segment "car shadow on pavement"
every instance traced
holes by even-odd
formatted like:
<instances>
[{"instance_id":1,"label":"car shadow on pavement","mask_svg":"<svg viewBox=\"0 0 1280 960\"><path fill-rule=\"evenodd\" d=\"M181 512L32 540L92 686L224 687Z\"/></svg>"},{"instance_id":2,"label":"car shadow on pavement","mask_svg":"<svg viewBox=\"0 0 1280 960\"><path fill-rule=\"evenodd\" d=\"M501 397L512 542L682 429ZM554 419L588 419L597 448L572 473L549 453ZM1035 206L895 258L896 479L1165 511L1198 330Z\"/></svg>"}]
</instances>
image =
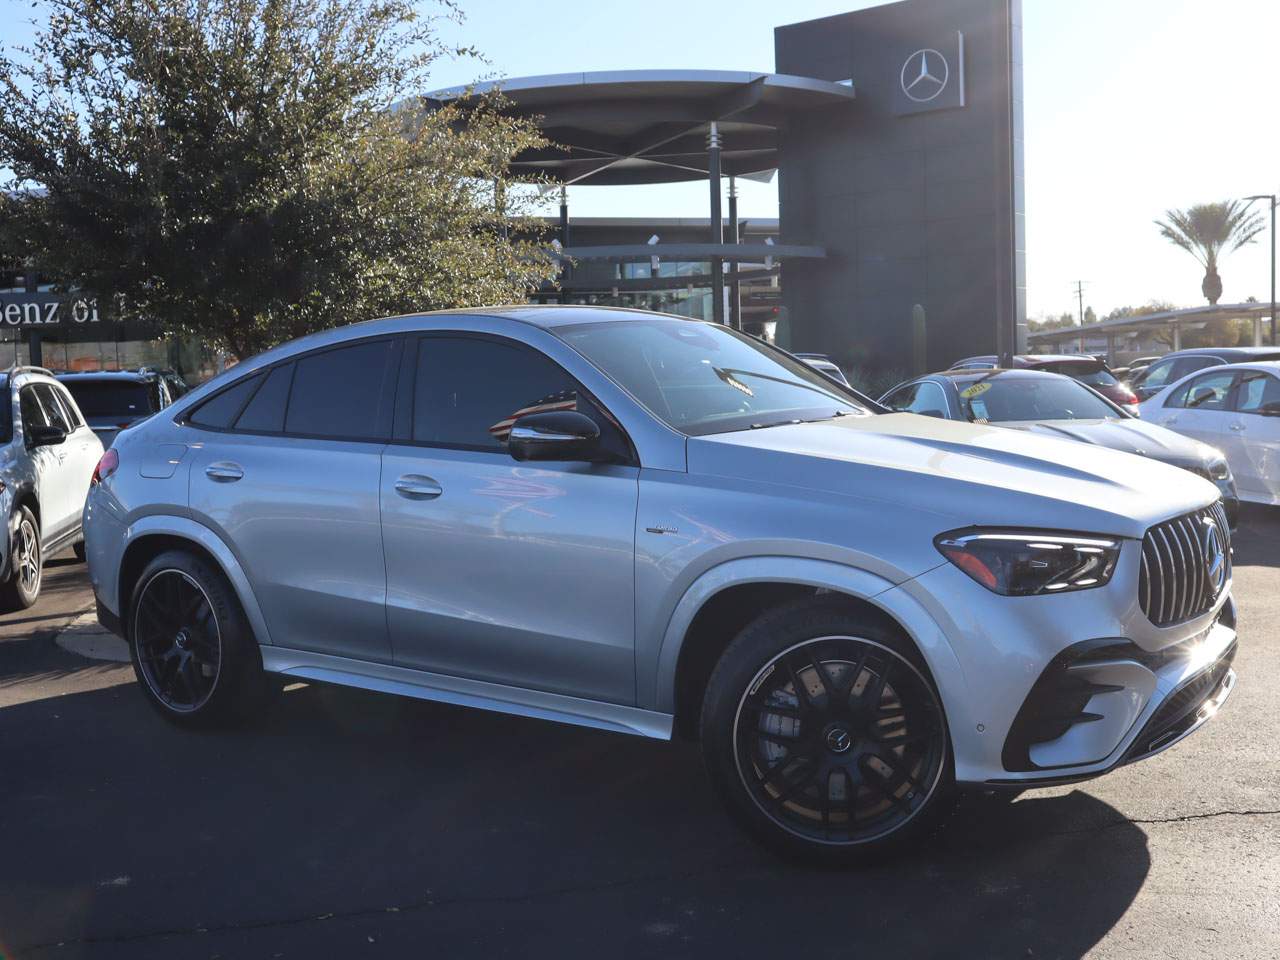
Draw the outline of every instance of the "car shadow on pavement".
<instances>
[{"instance_id":1,"label":"car shadow on pavement","mask_svg":"<svg viewBox=\"0 0 1280 960\"><path fill-rule=\"evenodd\" d=\"M1144 832L1083 790L1049 798L1026 795L1010 805L976 798L964 804L938 839L899 860L844 872L787 865L751 844L726 820L705 783L697 748L343 689L310 686L289 690L267 719L253 727L211 734L178 730L153 715L132 683L30 702L0 710L0 767L5 777L0 843L6 865L0 891L0 954L13 957L358 955L521 956L704 956L1080 957L1125 914L1151 866Z\"/></svg>"},{"instance_id":2,"label":"car shadow on pavement","mask_svg":"<svg viewBox=\"0 0 1280 960\"><path fill-rule=\"evenodd\" d=\"M1232 538L1234 551L1232 560L1236 566L1280 566L1280 506L1267 506L1256 504L1242 504L1236 528Z\"/></svg>"}]
</instances>

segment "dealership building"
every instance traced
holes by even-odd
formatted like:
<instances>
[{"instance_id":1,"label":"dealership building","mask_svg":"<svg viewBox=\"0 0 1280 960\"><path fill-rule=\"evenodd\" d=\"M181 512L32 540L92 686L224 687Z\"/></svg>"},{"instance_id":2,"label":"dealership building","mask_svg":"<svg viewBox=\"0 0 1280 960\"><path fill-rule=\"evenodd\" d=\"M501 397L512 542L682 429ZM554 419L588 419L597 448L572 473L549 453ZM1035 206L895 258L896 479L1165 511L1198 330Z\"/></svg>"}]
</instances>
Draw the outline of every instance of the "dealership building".
<instances>
[{"instance_id":1,"label":"dealership building","mask_svg":"<svg viewBox=\"0 0 1280 960\"><path fill-rule=\"evenodd\" d=\"M908 372L941 367L966 354L1019 351L1026 346L1021 0L907 0L774 29L775 73L696 70L569 73L506 80L499 83L510 111L539 123L549 144L516 157L513 172L535 174L565 186L619 191L656 183L699 181L707 184L707 205L679 219L575 218L562 190L560 214L547 223L562 267L558 283L530 292L532 301L628 305L698 316L773 337L794 350L826 352L844 364ZM57 297L32 276L0 275L0 340L12 342L13 356L81 367L157 361L174 349L97 318L92 302ZM766 221L738 216L736 190L743 178L777 182L780 216ZM481 87L430 93L426 103L461 102Z\"/></svg>"}]
</instances>

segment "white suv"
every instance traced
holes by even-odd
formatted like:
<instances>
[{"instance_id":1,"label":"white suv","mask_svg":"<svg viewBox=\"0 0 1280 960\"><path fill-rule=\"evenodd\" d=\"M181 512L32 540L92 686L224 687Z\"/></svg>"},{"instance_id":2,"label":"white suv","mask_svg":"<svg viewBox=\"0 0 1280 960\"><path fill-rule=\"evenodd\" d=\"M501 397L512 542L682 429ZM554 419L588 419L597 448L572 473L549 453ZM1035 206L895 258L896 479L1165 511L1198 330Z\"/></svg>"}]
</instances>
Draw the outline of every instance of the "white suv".
<instances>
[{"instance_id":1,"label":"white suv","mask_svg":"<svg viewBox=\"0 0 1280 960\"><path fill-rule=\"evenodd\" d=\"M0 561L0 607L10 610L30 607L39 596L44 558L72 546L83 560L82 512L93 471L104 449L66 389L45 368L15 367L0 374L9 414L0 418L0 507L7 518L3 555Z\"/></svg>"},{"instance_id":2,"label":"white suv","mask_svg":"<svg viewBox=\"0 0 1280 960\"><path fill-rule=\"evenodd\" d=\"M283 679L335 683L662 738L699 737L712 781L733 813L765 841L818 858L842 860L920 833L958 783L1013 789L1095 776L1168 747L1207 720L1232 690L1235 640L1228 527L1215 485L1189 472L1134 455L992 426L891 413L784 352L722 326L637 311L525 306L402 317L326 331L247 361L120 436L102 460L86 506L86 548L101 621L128 638L141 691L167 720L192 726L246 713Z\"/></svg>"}]
</instances>

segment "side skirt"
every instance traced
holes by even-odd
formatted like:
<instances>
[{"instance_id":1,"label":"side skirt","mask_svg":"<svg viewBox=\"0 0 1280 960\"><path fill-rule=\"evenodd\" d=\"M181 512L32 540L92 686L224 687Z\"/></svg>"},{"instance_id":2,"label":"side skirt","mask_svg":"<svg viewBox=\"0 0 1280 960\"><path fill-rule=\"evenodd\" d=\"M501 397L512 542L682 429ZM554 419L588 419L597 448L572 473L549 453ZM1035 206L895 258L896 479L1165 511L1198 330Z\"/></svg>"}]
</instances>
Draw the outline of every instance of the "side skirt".
<instances>
[{"instance_id":1,"label":"side skirt","mask_svg":"<svg viewBox=\"0 0 1280 960\"><path fill-rule=\"evenodd\" d=\"M621 705L434 673L386 664L368 662L263 644L261 649L264 671L305 681L321 682L547 720L664 740L671 739L673 716Z\"/></svg>"}]
</instances>

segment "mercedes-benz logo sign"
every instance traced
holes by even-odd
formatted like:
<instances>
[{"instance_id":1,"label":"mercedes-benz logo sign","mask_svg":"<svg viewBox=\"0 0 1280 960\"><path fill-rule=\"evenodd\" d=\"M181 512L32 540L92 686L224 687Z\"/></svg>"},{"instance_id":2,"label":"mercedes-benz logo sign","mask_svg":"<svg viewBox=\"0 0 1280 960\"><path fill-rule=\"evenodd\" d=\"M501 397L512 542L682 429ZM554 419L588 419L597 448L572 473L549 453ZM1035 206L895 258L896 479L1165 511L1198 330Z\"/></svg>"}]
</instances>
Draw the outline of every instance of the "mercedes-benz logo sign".
<instances>
[{"instance_id":1,"label":"mercedes-benz logo sign","mask_svg":"<svg viewBox=\"0 0 1280 960\"><path fill-rule=\"evenodd\" d=\"M1215 599L1224 587L1226 572L1226 562L1225 551L1221 535L1217 525L1213 520L1207 518L1203 520L1202 544L1205 568Z\"/></svg>"},{"instance_id":2,"label":"mercedes-benz logo sign","mask_svg":"<svg viewBox=\"0 0 1280 960\"><path fill-rule=\"evenodd\" d=\"M900 80L902 92L911 100L918 103L926 103L938 98L946 88L949 80L949 66L945 57L935 49L927 48L915 52L908 57L902 68Z\"/></svg>"}]
</instances>

